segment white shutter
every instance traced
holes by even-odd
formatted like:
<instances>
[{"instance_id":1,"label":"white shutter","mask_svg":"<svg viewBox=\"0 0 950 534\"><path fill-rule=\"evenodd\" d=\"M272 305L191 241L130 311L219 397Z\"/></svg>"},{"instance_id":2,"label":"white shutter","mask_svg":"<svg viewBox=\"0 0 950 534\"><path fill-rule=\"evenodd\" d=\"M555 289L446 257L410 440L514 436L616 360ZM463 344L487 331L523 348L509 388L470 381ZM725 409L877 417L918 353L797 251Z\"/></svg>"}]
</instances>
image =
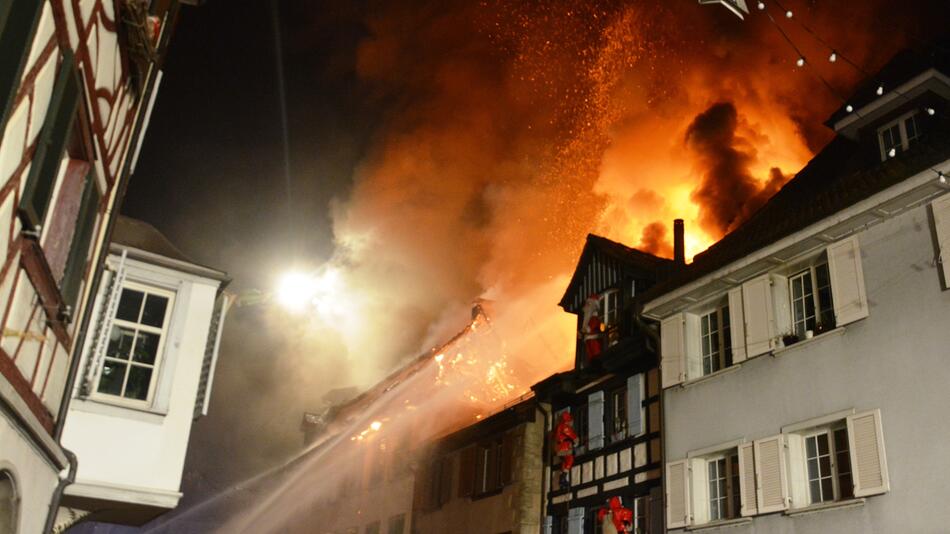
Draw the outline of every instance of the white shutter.
<instances>
[{"instance_id":1,"label":"white shutter","mask_svg":"<svg viewBox=\"0 0 950 534\"><path fill-rule=\"evenodd\" d=\"M741 513L743 517L754 515L758 513L754 455L754 447L752 443L746 443L738 446L739 474Z\"/></svg>"},{"instance_id":2,"label":"white shutter","mask_svg":"<svg viewBox=\"0 0 950 534\"><path fill-rule=\"evenodd\" d=\"M216 300L215 307L209 327L205 350L205 354L202 364L193 417L196 421L199 417L207 415L209 406L214 375L219 353L221 338L227 313L234 299L232 295L223 292Z\"/></svg>"},{"instance_id":3,"label":"white shutter","mask_svg":"<svg viewBox=\"0 0 950 534\"><path fill-rule=\"evenodd\" d=\"M584 522L585 508L573 508L569 510L568 519L568 534L584 534Z\"/></svg>"},{"instance_id":4,"label":"white shutter","mask_svg":"<svg viewBox=\"0 0 950 534\"><path fill-rule=\"evenodd\" d=\"M773 348L774 328L774 315L771 296L770 279L768 275L764 275L743 284L742 289L743 306L744 310L747 357L753 357L767 352Z\"/></svg>"},{"instance_id":5,"label":"white shutter","mask_svg":"<svg viewBox=\"0 0 950 534\"><path fill-rule=\"evenodd\" d=\"M552 534L553 526L553 520L552 516L545 516L544 520L543 529L543 534Z\"/></svg>"},{"instance_id":6,"label":"white shutter","mask_svg":"<svg viewBox=\"0 0 950 534\"><path fill-rule=\"evenodd\" d=\"M773 336L775 337L790 333L792 333L792 318L790 294L788 278L784 276L776 274L770 275L771 285L771 298L773 314Z\"/></svg>"},{"instance_id":7,"label":"white shutter","mask_svg":"<svg viewBox=\"0 0 950 534\"><path fill-rule=\"evenodd\" d=\"M728 291L728 304L730 321L732 352L732 360L734 364L744 361L746 356L745 321L744 317L741 286Z\"/></svg>"},{"instance_id":8,"label":"white shutter","mask_svg":"<svg viewBox=\"0 0 950 534\"><path fill-rule=\"evenodd\" d=\"M685 361L686 365L685 369L684 380L697 378L703 376L703 360L701 342L701 319L697 314L684 313L685 337Z\"/></svg>"},{"instance_id":9,"label":"white shutter","mask_svg":"<svg viewBox=\"0 0 950 534\"><path fill-rule=\"evenodd\" d=\"M861 497L883 493L889 491L889 483L884 446L880 410L874 410L856 414L847 417L847 427L853 476L855 497Z\"/></svg>"},{"instance_id":10,"label":"white shutter","mask_svg":"<svg viewBox=\"0 0 950 534\"><path fill-rule=\"evenodd\" d=\"M679 528L686 527L689 523L688 475L687 460L667 463L666 470L666 492L667 524L668 528Z\"/></svg>"},{"instance_id":11,"label":"white shutter","mask_svg":"<svg viewBox=\"0 0 950 534\"><path fill-rule=\"evenodd\" d=\"M604 447L604 391L598 391L588 395L588 451Z\"/></svg>"},{"instance_id":12,"label":"white shutter","mask_svg":"<svg viewBox=\"0 0 950 534\"><path fill-rule=\"evenodd\" d=\"M689 504L690 523L694 524L702 524L710 521L709 491L708 464L707 460L702 458L693 458L688 460L689 484L689 490L687 493L687 500Z\"/></svg>"},{"instance_id":13,"label":"white shutter","mask_svg":"<svg viewBox=\"0 0 950 534\"><path fill-rule=\"evenodd\" d=\"M782 434L754 441L754 455L757 489L757 508L759 513L768 513L787 509L787 483L786 468L784 460L784 442Z\"/></svg>"},{"instance_id":14,"label":"white shutter","mask_svg":"<svg viewBox=\"0 0 950 534\"><path fill-rule=\"evenodd\" d=\"M853 236L845 240L828 246L827 252L836 325L841 326L868 316L868 307L865 289L860 251L857 237Z\"/></svg>"},{"instance_id":15,"label":"white shutter","mask_svg":"<svg viewBox=\"0 0 950 534\"><path fill-rule=\"evenodd\" d=\"M114 271L109 277L109 282L103 285L102 300L94 338L88 355L85 372L79 394L80 398L85 398L92 393L107 349L113 323L121 295L123 286L126 276L125 264L127 256L127 250L123 250L122 254Z\"/></svg>"},{"instance_id":16,"label":"white shutter","mask_svg":"<svg viewBox=\"0 0 950 534\"><path fill-rule=\"evenodd\" d=\"M662 387L667 388L682 383L685 378L685 341L684 314L679 313L665 319L661 323L661 367Z\"/></svg>"},{"instance_id":17,"label":"white shutter","mask_svg":"<svg viewBox=\"0 0 950 534\"><path fill-rule=\"evenodd\" d=\"M942 274L943 280L943 287L950 290L950 194L945 194L932 202L931 206L933 214L936 235L938 244L937 255L938 267Z\"/></svg>"},{"instance_id":18,"label":"white shutter","mask_svg":"<svg viewBox=\"0 0 950 534\"><path fill-rule=\"evenodd\" d=\"M638 436L644 433L643 401L644 397L644 374L636 374L627 378L627 413L628 433L630 437Z\"/></svg>"}]
</instances>

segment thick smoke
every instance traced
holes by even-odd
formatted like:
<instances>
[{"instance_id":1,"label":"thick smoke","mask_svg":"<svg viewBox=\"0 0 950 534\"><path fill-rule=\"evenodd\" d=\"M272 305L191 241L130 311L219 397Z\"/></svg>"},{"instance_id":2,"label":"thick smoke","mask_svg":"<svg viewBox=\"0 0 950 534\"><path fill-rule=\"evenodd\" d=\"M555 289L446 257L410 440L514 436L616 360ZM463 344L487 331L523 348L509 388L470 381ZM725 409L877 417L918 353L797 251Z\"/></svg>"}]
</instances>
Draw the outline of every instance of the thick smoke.
<instances>
[{"instance_id":1,"label":"thick smoke","mask_svg":"<svg viewBox=\"0 0 950 534\"><path fill-rule=\"evenodd\" d=\"M686 144L696 157L698 165L705 171L699 184L691 195L691 199L700 206L699 222L708 233L722 235L732 230L744 221L779 189L787 179L777 167L771 170L769 179L761 184L751 175L750 164L755 160L755 147L736 133L739 126L739 119L735 106L730 102L718 102L697 116L687 129Z\"/></svg>"}]
</instances>

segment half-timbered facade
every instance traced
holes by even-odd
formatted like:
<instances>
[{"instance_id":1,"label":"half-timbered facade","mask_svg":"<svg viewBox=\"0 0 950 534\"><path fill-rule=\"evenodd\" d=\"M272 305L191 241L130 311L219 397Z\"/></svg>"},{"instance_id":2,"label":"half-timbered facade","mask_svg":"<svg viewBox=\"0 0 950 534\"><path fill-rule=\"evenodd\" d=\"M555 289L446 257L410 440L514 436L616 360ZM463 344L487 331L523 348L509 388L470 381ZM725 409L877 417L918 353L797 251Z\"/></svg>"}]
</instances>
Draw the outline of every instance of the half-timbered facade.
<instances>
[{"instance_id":1,"label":"half-timbered facade","mask_svg":"<svg viewBox=\"0 0 950 534\"><path fill-rule=\"evenodd\" d=\"M159 65L179 9L178 1L111 0L6 0L0 4L0 250L4 258L0 270L0 429L0 475L10 480L17 505L11 511L14 532L42 532L62 471L70 464L58 440L62 422L62 403L74 370L71 356L88 318L87 305L104 253L106 239L143 134L160 71Z\"/></svg>"},{"instance_id":2,"label":"half-timbered facade","mask_svg":"<svg viewBox=\"0 0 950 534\"><path fill-rule=\"evenodd\" d=\"M950 252L950 105L950 58L945 44L927 51L902 53L871 79L827 123L838 135L749 220L646 296L643 314L661 322L667 529L674 532L703 529L741 533L943 532L949 520L943 476L950 468L946 447L950 434L946 420L950 301Z\"/></svg>"},{"instance_id":3,"label":"half-timbered facade","mask_svg":"<svg viewBox=\"0 0 950 534\"><path fill-rule=\"evenodd\" d=\"M633 512L635 533L662 532L661 456L659 386L656 331L637 316L638 296L652 286L675 266L674 262L632 249L598 236L590 235L560 306L567 312L578 316L578 338L575 367L569 371L555 375L533 386L539 398L550 404L552 412L548 427L551 437L545 452L544 492L546 506L543 530L545 534L591 534L602 531L597 516L611 497L620 497L624 506ZM567 423L577 436L571 443L558 438ZM563 419L566 413L572 417L568 423Z\"/></svg>"}]
</instances>

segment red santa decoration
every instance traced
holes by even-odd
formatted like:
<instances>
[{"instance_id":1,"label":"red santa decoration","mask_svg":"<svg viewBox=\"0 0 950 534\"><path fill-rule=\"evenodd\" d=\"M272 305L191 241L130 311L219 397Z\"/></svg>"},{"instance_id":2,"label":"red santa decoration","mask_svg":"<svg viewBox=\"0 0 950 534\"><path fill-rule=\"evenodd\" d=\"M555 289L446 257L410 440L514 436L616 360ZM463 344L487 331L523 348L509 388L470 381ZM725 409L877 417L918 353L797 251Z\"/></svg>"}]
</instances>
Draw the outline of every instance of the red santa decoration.
<instances>
[{"instance_id":1,"label":"red santa decoration","mask_svg":"<svg viewBox=\"0 0 950 534\"><path fill-rule=\"evenodd\" d=\"M573 449L578 437L573 427L573 422L571 414L567 411L561 414L559 422L555 429L555 453L562 458L561 465L561 479L566 481L566 477L574 462Z\"/></svg>"},{"instance_id":2,"label":"red santa decoration","mask_svg":"<svg viewBox=\"0 0 950 534\"><path fill-rule=\"evenodd\" d=\"M583 307L582 334L585 345L588 361L592 360L600 356L602 349L602 342L604 326L599 316L601 297L596 294L589 296Z\"/></svg>"},{"instance_id":3,"label":"red santa decoration","mask_svg":"<svg viewBox=\"0 0 950 534\"><path fill-rule=\"evenodd\" d=\"M604 534L633 534L633 513L630 509L623 507L620 497L614 496L609 501L609 507L598 510L597 517L598 521L603 527Z\"/></svg>"}]
</instances>

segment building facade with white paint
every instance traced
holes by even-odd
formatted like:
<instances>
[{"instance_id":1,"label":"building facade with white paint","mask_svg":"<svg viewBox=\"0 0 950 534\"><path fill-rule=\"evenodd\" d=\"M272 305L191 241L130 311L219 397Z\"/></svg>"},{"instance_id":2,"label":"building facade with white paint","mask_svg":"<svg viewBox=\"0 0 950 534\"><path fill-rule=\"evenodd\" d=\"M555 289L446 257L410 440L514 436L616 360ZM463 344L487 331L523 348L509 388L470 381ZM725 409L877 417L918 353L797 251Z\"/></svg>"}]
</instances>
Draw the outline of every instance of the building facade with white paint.
<instances>
[{"instance_id":1,"label":"building facade with white paint","mask_svg":"<svg viewBox=\"0 0 950 534\"><path fill-rule=\"evenodd\" d=\"M946 421L950 311L950 191L945 175L950 173L950 72L946 48L899 55L861 89L827 123L838 134L802 171L745 223L647 295L643 315L660 321L664 424L666 525L670 532L689 530L771 533L880 532L945 532L950 521L943 474L950 471L950 425Z\"/></svg>"}]
</instances>

